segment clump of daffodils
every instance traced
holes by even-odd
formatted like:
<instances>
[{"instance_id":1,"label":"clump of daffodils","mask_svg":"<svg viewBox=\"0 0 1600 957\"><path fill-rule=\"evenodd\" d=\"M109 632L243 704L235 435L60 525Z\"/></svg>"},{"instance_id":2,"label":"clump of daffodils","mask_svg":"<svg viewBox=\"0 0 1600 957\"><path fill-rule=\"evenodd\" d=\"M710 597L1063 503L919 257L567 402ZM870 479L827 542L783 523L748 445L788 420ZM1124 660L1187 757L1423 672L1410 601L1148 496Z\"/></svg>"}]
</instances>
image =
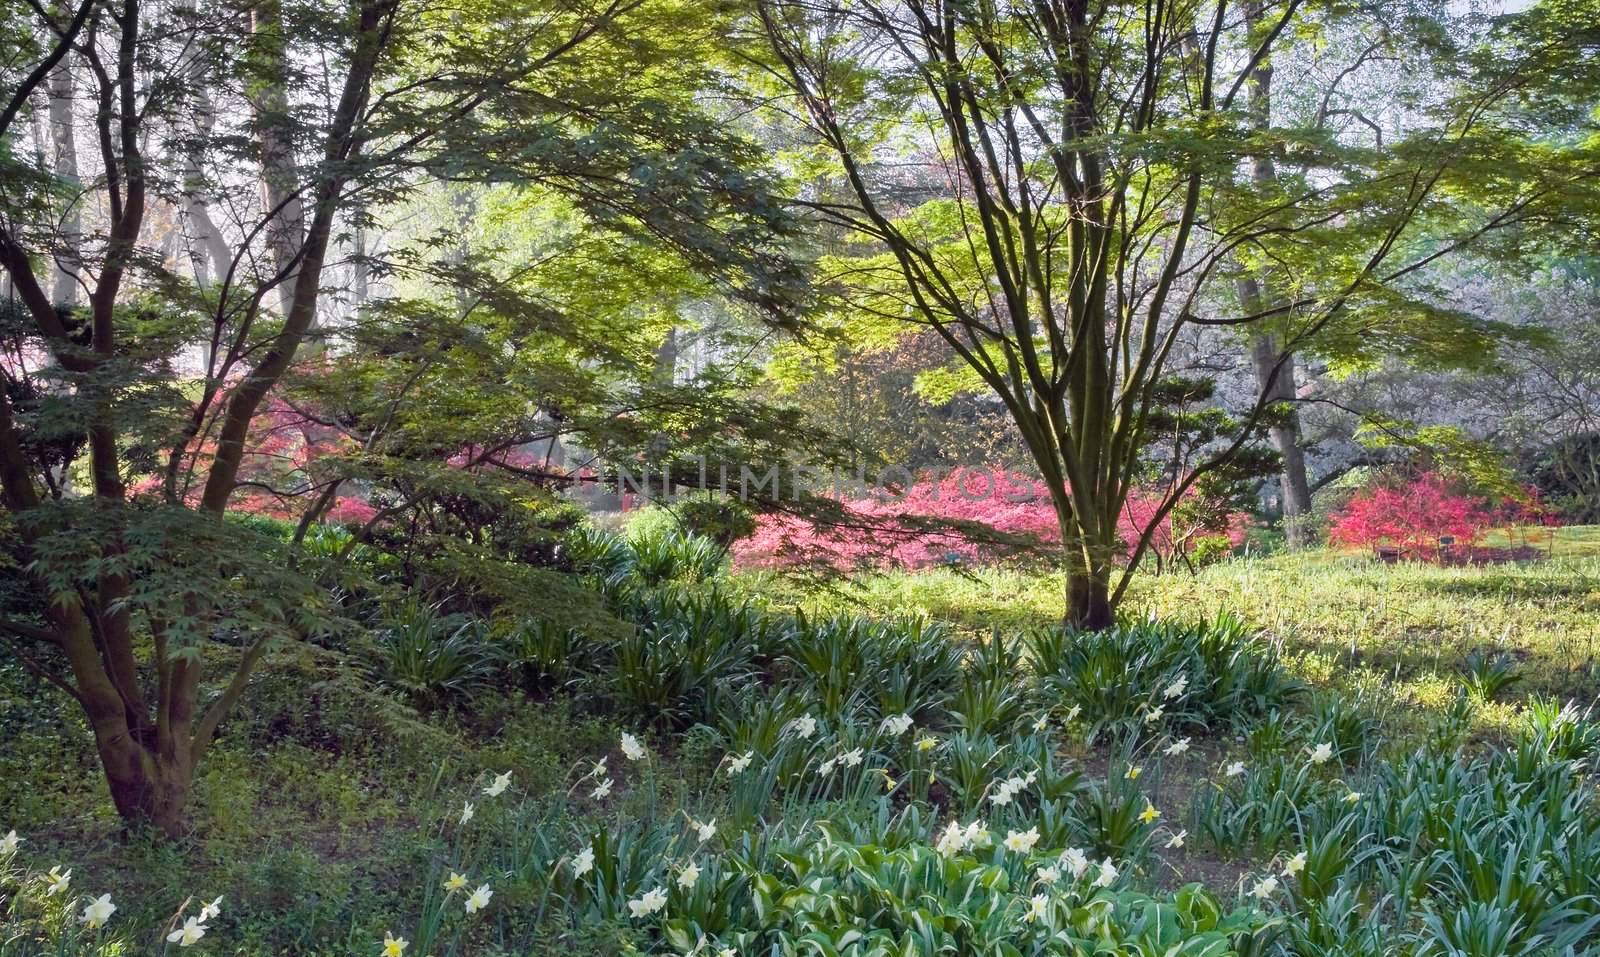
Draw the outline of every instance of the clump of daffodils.
<instances>
[{"instance_id":1,"label":"clump of daffodils","mask_svg":"<svg viewBox=\"0 0 1600 957\"><path fill-rule=\"evenodd\" d=\"M936 850L943 856L951 856L970 849L986 846L991 840L982 820L977 820L964 827L954 820L949 823L936 844Z\"/></svg>"},{"instance_id":2,"label":"clump of daffodils","mask_svg":"<svg viewBox=\"0 0 1600 957\"><path fill-rule=\"evenodd\" d=\"M1009 805L1015 796L1027 787L1032 785L1037 778L1037 772L1031 771L1025 776L1013 776L995 786L994 790L990 797L991 804L1002 807Z\"/></svg>"},{"instance_id":3,"label":"clump of daffodils","mask_svg":"<svg viewBox=\"0 0 1600 957\"><path fill-rule=\"evenodd\" d=\"M1010 852L1025 854L1031 851L1041 837L1036 826L1025 832L1021 832L1013 830L1009 831L1003 843L1004 847Z\"/></svg>"},{"instance_id":4,"label":"clump of daffodils","mask_svg":"<svg viewBox=\"0 0 1600 957\"><path fill-rule=\"evenodd\" d=\"M631 917L640 918L652 915L663 909L667 901L667 895L664 889L657 887L638 898L627 902Z\"/></svg>"},{"instance_id":5,"label":"clump of daffodils","mask_svg":"<svg viewBox=\"0 0 1600 957\"><path fill-rule=\"evenodd\" d=\"M879 728L891 736L899 737L909 731L913 725L913 719L907 714L893 715L885 718Z\"/></svg>"}]
</instances>

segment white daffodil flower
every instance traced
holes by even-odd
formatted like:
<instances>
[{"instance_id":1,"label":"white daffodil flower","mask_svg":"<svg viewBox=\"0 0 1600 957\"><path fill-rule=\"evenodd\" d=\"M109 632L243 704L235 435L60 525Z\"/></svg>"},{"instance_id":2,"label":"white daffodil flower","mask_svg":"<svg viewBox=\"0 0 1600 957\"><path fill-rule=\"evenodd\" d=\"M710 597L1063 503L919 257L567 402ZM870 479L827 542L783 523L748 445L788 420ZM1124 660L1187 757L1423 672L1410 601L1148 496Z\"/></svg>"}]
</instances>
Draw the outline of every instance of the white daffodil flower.
<instances>
[{"instance_id":1,"label":"white daffodil flower","mask_svg":"<svg viewBox=\"0 0 1600 957\"><path fill-rule=\"evenodd\" d=\"M1318 765L1328 762L1333 756L1333 750L1332 745L1326 742L1321 742L1314 749L1310 749L1309 753L1311 764Z\"/></svg>"},{"instance_id":2,"label":"white daffodil flower","mask_svg":"<svg viewBox=\"0 0 1600 957\"><path fill-rule=\"evenodd\" d=\"M1036 826L1025 832L1009 831L1002 845L1009 851L1025 854L1031 851L1038 841L1040 836Z\"/></svg>"},{"instance_id":3,"label":"white daffodil flower","mask_svg":"<svg viewBox=\"0 0 1600 957\"><path fill-rule=\"evenodd\" d=\"M621 733L621 748L625 757L630 761L637 761L643 759L646 755L645 749L638 739L630 733L625 732Z\"/></svg>"},{"instance_id":4,"label":"white daffodil flower","mask_svg":"<svg viewBox=\"0 0 1600 957\"><path fill-rule=\"evenodd\" d=\"M82 921L89 929L97 929L106 923L117 909L111 900L109 894L104 894L94 900L85 907L81 916Z\"/></svg>"},{"instance_id":5,"label":"white daffodil flower","mask_svg":"<svg viewBox=\"0 0 1600 957\"><path fill-rule=\"evenodd\" d=\"M895 737L901 736L910 730L913 725L913 719L906 713L886 717L881 724L880 729Z\"/></svg>"},{"instance_id":6,"label":"white daffodil flower","mask_svg":"<svg viewBox=\"0 0 1600 957\"><path fill-rule=\"evenodd\" d=\"M572 864L573 877L577 878L583 876L593 869L595 861L595 855L592 847L586 847L574 857Z\"/></svg>"},{"instance_id":7,"label":"white daffodil flower","mask_svg":"<svg viewBox=\"0 0 1600 957\"><path fill-rule=\"evenodd\" d=\"M676 882L678 886L686 890L693 888L697 882L700 874L700 869L692 862L683 868L678 877Z\"/></svg>"},{"instance_id":8,"label":"white daffodil flower","mask_svg":"<svg viewBox=\"0 0 1600 957\"><path fill-rule=\"evenodd\" d=\"M512 775L510 771L505 772L496 776L490 784L483 789L483 794L489 797L497 797L506 791L510 784Z\"/></svg>"},{"instance_id":9,"label":"white daffodil flower","mask_svg":"<svg viewBox=\"0 0 1600 957\"><path fill-rule=\"evenodd\" d=\"M471 915L487 907L494 893L488 884L482 884L465 900L465 910L467 914Z\"/></svg>"},{"instance_id":10,"label":"white daffodil flower","mask_svg":"<svg viewBox=\"0 0 1600 957\"><path fill-rule=\"evenodd\" d=\"M1099 872L1094 882L1096 887L1108 887L1118 878L1119 873L1109 857L1102 861L1099 867Z\"/></svg>"},{"instance_id":11,"label":"white daffodil flower","mask_svg":"<svg viewBox=\"0 0 1600 957\"><path fill-rule=\"evenodd\" d=\"M637 899L628 901L627 905L632 917L639 918L651 915L661 910L666 905L667 897L664 889L657 887Z\"/></svg>"},{"instance_id":12,"label":"white daffodil flower","mask_svg":"<svg viewBox=\"0 0 1600 957\"><path fill-rule=\"evenodd\" d=\"M190 947L206 935L207 929L203 922L194 917L188 917L183 925L168 934L166 940L170 943L176 943L181 947Z\"/></svg>"},{"instance_id":13,"label":"white daffodil flower","mask_svg":"<svg viewBox=\"0 0 1600 957\"><path fill-rule=\"evenodd\" d=\"M58 866L53 866L45 879L49 885L46 889L45 896L49 897L66 891L70 883L72 872L70 868L63 873Z\"/></svg>"},{"instance_id":14,"label":"white daffodil flower","mask_svg":"<svg viewBox=\"0 0 1600 957\"><path fill-rule=\"evenodd\" d=\"M1249 894L1259 900L1264 900L1269 897L1277 891L1279 884L1276 877L1268 876L1256 883Z\"/></svg>"},{"instance_id":15,"label":"white daffodil flower","mask_svg":"<svg viewBox=\"0 0 1600 957\"><path fill-rule=\"evenodd\" d=\"M1181 755L1187 752L1190 747L1190 737L1185 737L1173 743L1163 750L1166 756L1173 757Z\"/></svg>"}]
</instances>

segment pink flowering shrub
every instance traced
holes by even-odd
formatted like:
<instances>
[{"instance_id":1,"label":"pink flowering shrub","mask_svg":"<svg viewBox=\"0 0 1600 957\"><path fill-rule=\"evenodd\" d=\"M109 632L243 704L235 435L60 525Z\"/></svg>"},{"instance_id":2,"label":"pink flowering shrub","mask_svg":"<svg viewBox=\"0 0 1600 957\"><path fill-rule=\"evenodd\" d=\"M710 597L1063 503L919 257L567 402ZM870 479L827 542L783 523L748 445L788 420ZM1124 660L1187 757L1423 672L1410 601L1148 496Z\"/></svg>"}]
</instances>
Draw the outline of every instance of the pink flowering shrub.
<instances>
[{"instance_id":1,"label":"pink flowering shrub","mask_svg":"<svg viewBox=\"0 0 1600 957\"><path fill-rule=\"evenodd\" d=\"M1501 524L1503 516L1480 499L1461 492L1436 473L1424 472L1403 483L1377 485L1358 492L1332 519L1328 538L1332 543L1359 547L1392 546L1409 555L1424 556L1436 551L1440 537L1451 536L1462 546L1474 545L1487 530Z\"/></svg>"},{"instance_id":2,"label":"pink flowering shrub","mask_svg":"<svg viewBox=\"0 0 1600 957\"><path fill-rule=\"evenodd\" d=\"M929 477L915 483L898 499L882 496L851 499L844 503L853 519L835 528L820 527L792 515L762 515L753 535L734 544L734 561L741 567L775 567L800 564L824 564L839 570L894 567L916 568L955 562L972 563L997 559L1029 547L1058 546L1061 532L1046 487L1038 480L999 469L959 469L935 481ZM1157 494L1135 492L1119 520L1119 534L1128 552L1152 521L1161 500ZM1175 531L1170 514L1158 522L1151 543L1152 552L1170 555L1189 548L1190 535ZM1224 533L1234 546L1243 540L1249 517L1239 514L1231 516Z\"/></svg>"}]
</instances>

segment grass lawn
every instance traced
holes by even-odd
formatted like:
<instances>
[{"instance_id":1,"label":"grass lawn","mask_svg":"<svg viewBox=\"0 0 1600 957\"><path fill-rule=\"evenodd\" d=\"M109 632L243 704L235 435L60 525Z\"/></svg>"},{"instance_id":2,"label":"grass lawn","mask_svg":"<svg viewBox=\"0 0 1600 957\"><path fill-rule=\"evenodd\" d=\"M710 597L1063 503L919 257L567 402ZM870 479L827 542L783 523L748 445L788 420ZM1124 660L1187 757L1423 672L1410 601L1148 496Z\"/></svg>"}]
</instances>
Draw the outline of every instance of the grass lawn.
<instances>
[{"instance_id":1,"label":"grass lawn","mask_svg":"<svg viewBox=\"0 0 1600 957\"><path fill-rule=\"evenodd\" d=\"M1407 563L1388 566L1364 554L1319 550L1260 558L1237 558L1190 573L1137 577L1123 609L1130 616L1197 618L1229 611L1258 627L1282 647L1290 669L1313 684L1361 694L1383 715L1406 725L1420 707L1431 710L1450 701L1472 652L1507 656L1518 677L1505 699L1548 694L1586 706L1600 696L1600 526L1557 529L1551 559L1525 563L1460 567ZM918 615L944 621L966 634L1011 633L1057 623L1062 605L1062 582L1055 574L1040 571L937 569L883 574L802 587L766 574L741 576L744 590L773 604L819 614L848 611L879 616ZM1504 709L1488 708L1479 718L1490 725L1506 717Z\"/></svg>"}]
</instances>

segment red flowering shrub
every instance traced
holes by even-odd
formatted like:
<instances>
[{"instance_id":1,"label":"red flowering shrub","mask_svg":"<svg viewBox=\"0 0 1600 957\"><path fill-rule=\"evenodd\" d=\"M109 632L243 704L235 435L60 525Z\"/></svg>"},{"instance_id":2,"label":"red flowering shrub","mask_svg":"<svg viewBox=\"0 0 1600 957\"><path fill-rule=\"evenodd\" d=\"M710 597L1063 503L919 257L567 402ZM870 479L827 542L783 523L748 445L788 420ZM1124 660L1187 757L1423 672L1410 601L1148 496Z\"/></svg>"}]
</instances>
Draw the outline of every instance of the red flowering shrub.
<instances>
[{"instance_id":1,"label":"red flowering shrub","mask_svg":"<svg viewBox=\"0 0 1600 957\"><path fill-rule=\"evenodd\" d=\"M1474 545L1487 530L1501 524L1501 515L1482 500L1460 492L1442 477L1432 472L1424 472L1401 484L1379 485L1361 491L1333 516L1328 539L1335 544L1363 547L1384 545L1398 548L1407 555L1423 557L1436 553L1441 537L1453 537L1460 546Z\"/></svg>"},{"instance_id":2,"label":"red flowering shrub","mask_svg":"<svg viewBox=\"0 0 1600 957\"><path fill-rule=\"evenodd\" d=\"M1044 483L1000 469L959 469L936 481L927 478L911 486L902 498L872 497L850 499L845 503L860 527L820 529L804 519L788 515L761 516L755 534L734 544L734 559L742 567L768 567L817 562L844 571L865 567L924 567L958 561L971 563L997 558L1028 544L1052 547L1060 542L1060 529ZM1120 536L1128 552L1152 520L1161 498L1153 493L1134 492L1119 520ZM1187 552L1197 539L1187 531L1174 532L1170 514L1157 525L1150 547L1155 554L1170 556ZM1235 513L1221 532L1235 545L1242 541L1249 517ZM989 541L960 528L964 523L1000 533Z\"/></svg>"}]
</instances>

